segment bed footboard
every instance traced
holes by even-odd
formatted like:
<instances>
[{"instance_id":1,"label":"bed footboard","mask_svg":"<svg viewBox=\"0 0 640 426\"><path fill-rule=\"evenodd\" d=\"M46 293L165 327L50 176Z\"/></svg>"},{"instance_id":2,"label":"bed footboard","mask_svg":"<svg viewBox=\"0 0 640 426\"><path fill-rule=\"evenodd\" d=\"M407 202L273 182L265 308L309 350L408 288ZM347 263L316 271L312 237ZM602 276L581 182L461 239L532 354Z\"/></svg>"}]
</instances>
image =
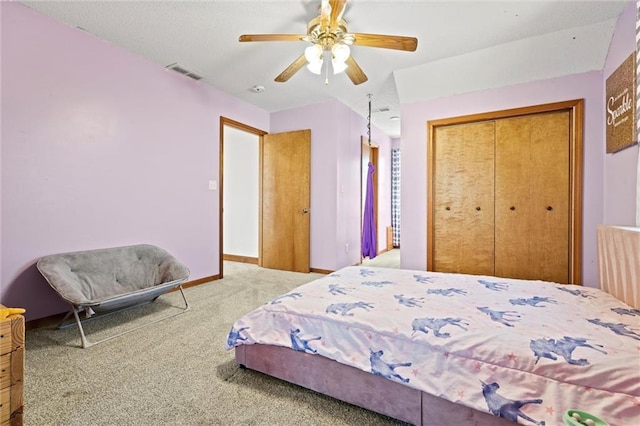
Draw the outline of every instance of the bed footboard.
<instances>
[{"instance_id":1,"label":"bed footboard","mask_svg":"<svg viewBox=\"0 0 640 426\"><path fill-rule=\"evenodd\" d=\"M640 309L640 228L617 226L599 225L597 229L597 242L599 277L601 289L605 291L636 309Z\"/></svg>"}]
</instances>

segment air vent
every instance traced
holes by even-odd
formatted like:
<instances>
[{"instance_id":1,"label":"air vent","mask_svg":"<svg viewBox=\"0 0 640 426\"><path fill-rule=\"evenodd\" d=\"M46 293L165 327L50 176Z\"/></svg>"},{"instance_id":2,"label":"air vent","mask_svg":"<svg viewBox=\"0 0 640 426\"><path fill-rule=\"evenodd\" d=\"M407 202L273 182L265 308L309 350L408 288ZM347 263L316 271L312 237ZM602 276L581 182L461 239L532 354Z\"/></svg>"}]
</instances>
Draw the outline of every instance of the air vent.
<instances>
[{"instance_id":1,"label":"air vent","mask_svg":"<svg viewBox=\"0 0 640 426\"><path fill-rule=\"evenodd\" d=\"M177 63L176 63L166 66L167 69L170 69L186 76L195 80L200 80L204 77L197 73L188 69L181 65Z\"/></svg>"},{"instance_id":2,"label":"air vent","mask_svg":"<svg viewBox=\"0 0 640 426\"><path fill-rule=\"evenodd\" d=\"M386 106L381 107L377 108L376 108L371 111L375 113L384 112L389 112L391 110L390 107Z\"/></svg>"}]
</instances>

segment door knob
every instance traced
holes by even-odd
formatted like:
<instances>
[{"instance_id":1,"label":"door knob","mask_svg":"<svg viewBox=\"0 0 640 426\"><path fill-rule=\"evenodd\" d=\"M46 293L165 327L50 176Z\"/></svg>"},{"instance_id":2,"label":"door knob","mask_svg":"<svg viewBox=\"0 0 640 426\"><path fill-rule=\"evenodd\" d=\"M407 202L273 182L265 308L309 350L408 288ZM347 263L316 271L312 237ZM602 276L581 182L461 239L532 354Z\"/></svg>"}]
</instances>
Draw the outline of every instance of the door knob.
<instances>
[{"instance_id":1,"label":"door knob","mask_svg":"<svg viewBox=\"0 0 640 426\"><path fill-rule=\"evenodd\" d=\"M547 206L546 209L548 211L552 211L553 209L553 207L551 206Z\"/></svg>"},{"instance_id":2,"label":"door knob","mask_svg":"<svg viewBox=\"0 0 640 426\"><path fill-rule=\"evenodd\" d=\"M307 208L303 208L302 211L303 214L307 214L309 213L309 209Z\"/></svg>"},{"instance_id":3,"label":"door knob","mask_svg":"<svg viewBox=\"0 0 640 426\"><path fill-rule=\"evenodd\" d=\"M481 207L476 207L476 210L479 211L481 210Z\"/></svg>"},{"instance_id":4,"label":"door knob","mask_svg":"<svg viewBox=\"0 0 640 426\"><path fill-rule=\"evenodd\" d=\"M515 206L511 206L510 209L512 211L514 211L516 209Z\"/></svg>"}]
</instances>

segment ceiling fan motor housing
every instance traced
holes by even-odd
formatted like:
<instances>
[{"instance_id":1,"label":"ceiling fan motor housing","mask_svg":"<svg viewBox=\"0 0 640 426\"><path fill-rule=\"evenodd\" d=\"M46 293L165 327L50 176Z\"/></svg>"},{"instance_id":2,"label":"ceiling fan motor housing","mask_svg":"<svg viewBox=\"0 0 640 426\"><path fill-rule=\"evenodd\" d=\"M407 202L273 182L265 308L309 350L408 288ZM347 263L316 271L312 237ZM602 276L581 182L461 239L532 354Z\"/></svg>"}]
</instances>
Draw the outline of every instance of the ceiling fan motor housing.
<instances>
[{"instance_id":1,"label":"ceiling fan motor housing","mask_svg":"<svg viewBox=\"0 0 640 426\"><path fill-rule=\"evenodd\" d=\"M353 36L347 33L346 21L342 20L333 28L329 25L323 25L323 19L319 16L309 22L307 29L308 40L312 43L321 46L325 50L330 50L336 43L343 43L349 45L353 43Z\"/></svg>"}]
</instances>

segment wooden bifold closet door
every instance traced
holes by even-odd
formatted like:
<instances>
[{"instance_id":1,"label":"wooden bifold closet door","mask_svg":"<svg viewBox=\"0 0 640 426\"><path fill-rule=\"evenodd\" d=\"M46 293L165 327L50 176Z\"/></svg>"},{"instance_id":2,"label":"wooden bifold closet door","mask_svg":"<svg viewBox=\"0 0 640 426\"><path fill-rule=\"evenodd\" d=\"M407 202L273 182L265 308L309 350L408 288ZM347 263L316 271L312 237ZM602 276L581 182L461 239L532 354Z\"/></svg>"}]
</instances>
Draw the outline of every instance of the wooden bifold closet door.
<instances>
[{"instance_id":1,"label":"wooden bifold closet door","mask_svg":"<svg viewBox=\"0 0 640 426\"><path fill-rule=\"evenodd\" d=\"M435 178L433 215L436 225L433 230L436 243L434 249L434 263L439 271L490 275L494 275L494 172L495 168L494 143L495 126L493 121L442 127L437 130L437 148L436 163L433 172Z\"/></svg>"},{"instance_id":2,"label":"wooden bifold closet door","mask_svg":"<svg viewBox=\"0 0 640 426\"><path fill-rule=\"evenodd\" d=\"M515 278L543 280L564 283L569 281L569 114L565 111L496 120L496 136L495 247L495 275Z\"/></svg>"},{"instance_id":3,"label":"wooden bifold closet door","mask_svg":"<svg viewBox=\"0 0 640 426\"><path fill-rule=\"evenodd\" d=\"M562 103L554 110L553 104L539 111L533 107L501 113L499 117L487 119L485 115L429 123L428 171L428 270L528 279L537 279L563 283L579 283L580 243L581 165L581 132L575 131L582 120L576 120L577 111L581 114L581 100L570 103ZM576 143L576 132L580 137Z\"/></svg>"}]
</instances>

